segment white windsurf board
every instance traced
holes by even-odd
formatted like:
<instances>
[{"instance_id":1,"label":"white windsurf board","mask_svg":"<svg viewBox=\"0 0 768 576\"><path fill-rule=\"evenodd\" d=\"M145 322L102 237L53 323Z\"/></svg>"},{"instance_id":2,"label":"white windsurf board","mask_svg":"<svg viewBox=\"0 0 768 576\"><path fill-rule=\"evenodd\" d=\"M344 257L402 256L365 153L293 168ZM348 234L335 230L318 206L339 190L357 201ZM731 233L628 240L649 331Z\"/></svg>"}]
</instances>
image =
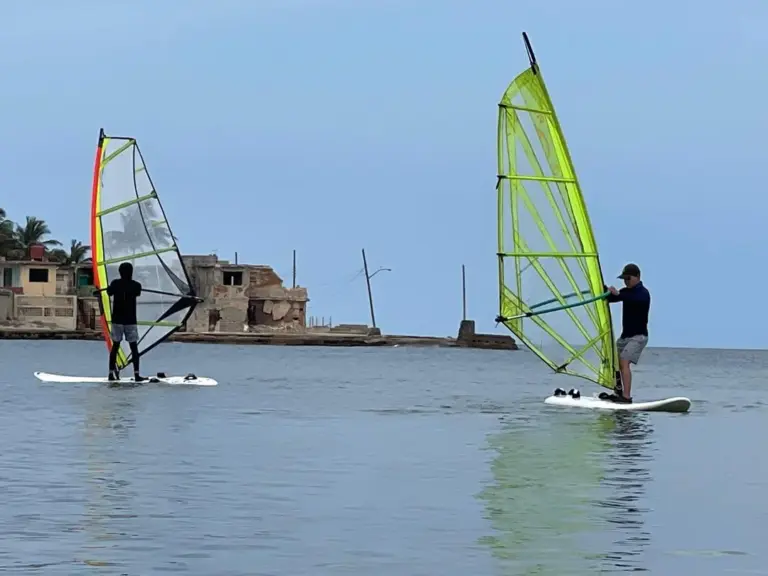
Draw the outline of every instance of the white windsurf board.
<instances>
[{"instance_id":1,"label":"white windsurf board","mask_svg":"<svg viewBox=\"0 0 768 576\"><path fill-rule=\"evenodd\" d=\"M658 400L644 402L622 403L599 399L597 395L591 396L582 396L575 398L570 395L553 395L544 400L545 404L553 405L593 409L625 411L667 412L680 413L687 412L691 405L691 400L685 397L674 397Z\"/></svg>"},{"instance_id":2,"label":"white windsurf board","mask_svg":"<svg viewBox=\"0 0 768 576\"><path fill-rule=\"evenodd\" d=\"M162 377L154 376L146 376L147 380L142 382L135 382L132 377L122 377L116 381L111 381L106 377L90 377L72 376L53 374L38 371L34 373L35 377L44 382L55 383L93 383L117 385L133 385L156 384L169 385L202 386L215 386L218 384L216 380L210 378L204 377L166 376Z\"/></svg>"}]
</instances>

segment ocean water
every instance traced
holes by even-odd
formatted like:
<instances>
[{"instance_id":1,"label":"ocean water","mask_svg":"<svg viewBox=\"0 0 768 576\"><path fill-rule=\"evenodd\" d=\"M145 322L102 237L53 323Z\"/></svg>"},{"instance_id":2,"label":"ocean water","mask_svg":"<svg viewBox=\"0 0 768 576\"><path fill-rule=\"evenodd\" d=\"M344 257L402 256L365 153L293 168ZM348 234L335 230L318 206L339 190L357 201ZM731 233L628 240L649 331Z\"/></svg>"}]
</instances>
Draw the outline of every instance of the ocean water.
<instances>
[{"instance_id":1,"label":"ocean water","mask_svg":"<svg viewBox=\"0 0 768 576\"><path fill-rule=\"evenodd\" d=\"M9 574L84 575L418 575L466 576L539 574L566 575L644 571L660 575L768 574L768 553L762 530L768 521L768 461L761 443L768 434L768 352L648 349L634 374L635 399L685 395L694 401L690 414L614 414L545 406L542 400L557 386L579 386L585 394L598 391L588 383L553 375L527 352L402 348L353 349L164 344L145 359L143 372L194 373L218 378L218 388L146 386L119 390L98 385L44 384L32 377L35 370L78 375L104 374L107 349L99 342L1 341L0 346L0 495L0 572Z\"/></svg>"}]
</instances>

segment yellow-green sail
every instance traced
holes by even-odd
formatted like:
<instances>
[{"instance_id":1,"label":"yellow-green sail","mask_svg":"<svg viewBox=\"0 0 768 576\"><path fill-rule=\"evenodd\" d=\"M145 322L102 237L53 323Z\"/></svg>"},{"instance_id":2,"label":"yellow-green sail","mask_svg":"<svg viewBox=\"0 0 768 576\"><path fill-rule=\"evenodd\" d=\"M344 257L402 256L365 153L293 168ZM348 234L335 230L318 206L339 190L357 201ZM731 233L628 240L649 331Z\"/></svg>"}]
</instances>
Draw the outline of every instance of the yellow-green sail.
<instances>
[{"instance_id":1,"label":"yellow-green sail","mask_svg":"<svg viewBox=\"0 0 768 576\"><path fill-rule=\"evenodd\" d=\"M523 34L531 66L516 77L506 90L499 105L498 132L498 246L500 309L498 320L503 323L531 350L554 370L584 378L611 389L617 381L617 359L610 311L599 261L597 246L582 194L560 125L527 36Z\"/></svg>"}]
</instances>

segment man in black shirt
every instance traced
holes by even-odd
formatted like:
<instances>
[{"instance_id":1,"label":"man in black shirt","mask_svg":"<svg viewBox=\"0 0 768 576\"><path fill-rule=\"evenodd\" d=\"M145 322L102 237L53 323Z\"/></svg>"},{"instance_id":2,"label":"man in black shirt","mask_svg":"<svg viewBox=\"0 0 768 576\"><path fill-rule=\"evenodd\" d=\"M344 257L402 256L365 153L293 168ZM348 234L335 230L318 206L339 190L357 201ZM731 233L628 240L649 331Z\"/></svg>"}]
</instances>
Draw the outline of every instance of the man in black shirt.
<instances>
[{"instance_id":1,"label":"man in black shirt","mask_svg":"<svg viewBox=\"0 0 768 576\"><path fill-rule=\"evenodd\" d=\"M119 267L120 278L113 280L106 290L107 294L112 297L111 330L112 345L109 357L109 381L120 379L116 365L120 344L124 336L129 345L134 371L134 381L143 381L147 379L140 375L139 369L140 365L139 360L138 341L139 337L137 323L137 298L141 295L142 287L140 283L132 279L133 267L130 263L124 262Z\"/></svg>"},{"instance_id":2,"label":"man in black shirt","mask_svg":"<svg viewBox=\"0 0 768 576\"><path fill-rule=\"evenodd\" d=\"M613 285L609 289L611 293L607 300L612 303L617 302L623 302L622 319L622 332L617 341L617 345L619 356L619 367L621 375L621 386L617 386L613 400L628 403L632 403L631 390L631 381L632 377L630 365L637 364L648 340L648 321L651 299L650 294L641 281L639 267L634 264L627 264L619 277L624 280L625 287L618 291Z\"/></svg>"}]
</instances>

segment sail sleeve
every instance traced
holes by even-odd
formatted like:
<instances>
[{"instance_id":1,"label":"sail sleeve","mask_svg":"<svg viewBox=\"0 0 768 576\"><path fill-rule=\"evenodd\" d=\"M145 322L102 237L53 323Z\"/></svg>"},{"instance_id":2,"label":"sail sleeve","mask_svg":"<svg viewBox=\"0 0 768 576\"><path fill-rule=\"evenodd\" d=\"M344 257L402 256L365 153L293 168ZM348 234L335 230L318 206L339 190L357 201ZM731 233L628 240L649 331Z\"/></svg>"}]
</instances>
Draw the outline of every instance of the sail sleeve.
<instances>
[{"instance_id":1,"label":"sail sleeve","mask_svg":"<svg viewBox=\"0 0 768 576\"><path fill-rule=\"evenodd\" d=\"M554 370L584 378L609 388L613 387L616 377L616 355L611 316L599 261L597 246L582 194L555 111L529 46L532 66L512 81L499 104L497 200L500 314L499 318L525 345Z\"/></svg>"},{"instance_id":2,"label":"sail sleeve","mask_svg":"<svg viewBox=\"0 0 768 576\"><path fill-rule=\"evenodd\" d=\"M94 283L98 289L102 314L102 330L107 346L111 349L112 304L106 289L113 280L119 277L118 268L124 261L133 264L133 278L142 284L142 292L137 301L137 314L139 337L138 347L139 355L143 355L166 339L175 331L182 327L198 302L174 238L135 138L109 137L101 131L95 162L91 211L91 239L93 258ZM118 368L122 369L131 362L130 349L124 341L118 356Z\"/></svg>"}]
</instances>

